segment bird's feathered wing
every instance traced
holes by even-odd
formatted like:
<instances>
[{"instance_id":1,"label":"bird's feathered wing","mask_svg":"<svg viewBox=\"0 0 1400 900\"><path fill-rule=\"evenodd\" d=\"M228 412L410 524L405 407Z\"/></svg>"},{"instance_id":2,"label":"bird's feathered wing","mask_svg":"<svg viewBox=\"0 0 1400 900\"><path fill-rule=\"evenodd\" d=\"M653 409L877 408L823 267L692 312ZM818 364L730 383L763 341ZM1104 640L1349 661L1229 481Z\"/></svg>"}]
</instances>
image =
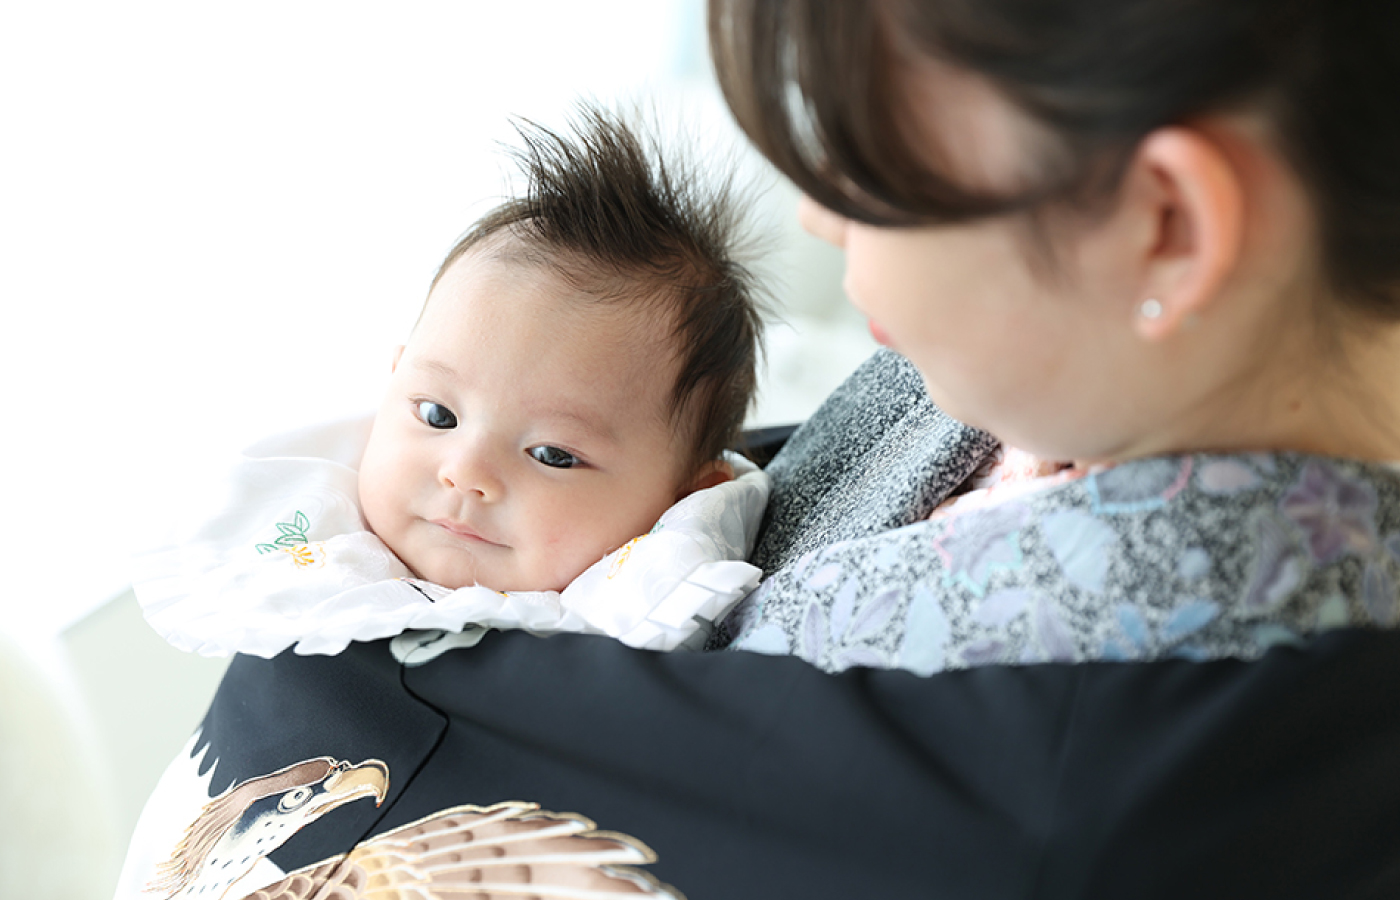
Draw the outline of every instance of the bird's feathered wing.
<instances>
[{"instance_id":1,"label":"bird's feathered wing","mask_svg":"<svg viewBox=\"0 0 1400 900\"><path fill-rule=\"evenodd\" d=\"M529 897L544 900L602 900L643 897L685 899L680 892L632 866L656 861L655 854L644 844L628 835L599 831L593 822L577 814L548 812L531 803L505 802L483 808L469 805L447 809L364 842L350 853L292 873L282 881L251 894L247 900L305 900L312 897L358 898L371 896L385 900L419 900L468 896L482 900Z\"/></svg>"}]
</instances>

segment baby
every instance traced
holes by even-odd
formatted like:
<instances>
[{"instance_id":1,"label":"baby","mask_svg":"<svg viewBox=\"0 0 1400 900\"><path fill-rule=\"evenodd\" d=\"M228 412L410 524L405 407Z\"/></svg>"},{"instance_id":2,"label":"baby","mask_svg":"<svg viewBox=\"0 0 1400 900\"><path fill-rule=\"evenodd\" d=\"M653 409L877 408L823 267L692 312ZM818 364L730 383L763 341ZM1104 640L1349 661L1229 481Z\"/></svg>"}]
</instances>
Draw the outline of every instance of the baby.
<instances>
[{"instance_id":1,"label":"baby","mask_svg":"<svg viewBox=\"0 0 1400 900\"><path fill-rule=\"evenodd\" d=\"M734 445L753 394L760 325L754 280L731 253L739 218L727 190L703 188L611 114L585 108L572 140L536 126L521 129L526 146L516 153L529 187L482 218L446 256L406 345L397 349L388 390L367 434L358 422L251 449L233 468L231 478L193 534L179 535L141 561L136 588L148 619L172 644L208 654L247 652L270 656L295 643L302 653L336 653L347 644L427 627L456 632L469 625L609 633L637 645L668 649L686 642L754 585L759 571L746 563L768 491L764 475L725 448Z\"/></svg>"},{"instance_id":2,"label":"baby","mask_svg":"<svg viewBox=\"0 0 1400 900\"><path fill-rule=\"evenodd\" d=\"M562 590L585 568L649 528L680 498L733 477L720 452L736 439L754 386L754 346L759 327L748 278L723 250L730 224L719 204L688 196L673 179L646 177L646 157L631 134L596 115L577 146L537 132L523 161L532 185L528 197L497 208L460 241L443 263L409 343L400 350L359 471L360 502L371 529L421 578L450 588L479 583L498 590Z\"/></svg>"}]
</instances>

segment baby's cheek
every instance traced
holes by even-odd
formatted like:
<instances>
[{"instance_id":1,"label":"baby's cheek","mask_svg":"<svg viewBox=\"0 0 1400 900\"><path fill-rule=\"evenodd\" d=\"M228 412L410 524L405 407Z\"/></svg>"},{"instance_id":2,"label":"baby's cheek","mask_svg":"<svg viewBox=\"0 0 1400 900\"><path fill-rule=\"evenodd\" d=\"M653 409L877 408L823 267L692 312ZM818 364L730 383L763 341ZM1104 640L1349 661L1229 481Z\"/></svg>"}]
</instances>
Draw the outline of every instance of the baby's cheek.
<instances>
[{"instance_id":1,"label":"baby's cheek","mask_svg":"<svg viewBox=\"0 0 1400 900\"><path fill-rule=\"evenodd\" d=\"M596 533L585 533L585 525L577 528L553 533L541 546L542 551L538 557L538 572L540 584L548 584L550 589L561 591L592 565L605 557L612 547L605 546Z\"/></svg>"},{"instance_id":2,"label":"baby's cheek","mask_svg":"<svg viewBox=\"0 0 1400 900\"><path fill-rule=\"evenodd\" d=\"M361 479L359 492L362 518L367 529L378 536L387 543L391 543L383 513L380 495L372 486L368 485Z\"/></svg>"},{"instance_id":3,"label":"baby's cheek","mask_svg":"<svg viewBox=\"0 0 1400 900\"><path fill-rule=\"evenodd\" d=\"M403 528L396 515L395 509L388 501L383 491L376 490L371 486L367 491L363 486L360 493L361 511L365 526L369 531L377 536L395 555L411 569L417 572L420 567L420 561L414 558L410 545L403 533Z\"/></svg>"}]
</instances>

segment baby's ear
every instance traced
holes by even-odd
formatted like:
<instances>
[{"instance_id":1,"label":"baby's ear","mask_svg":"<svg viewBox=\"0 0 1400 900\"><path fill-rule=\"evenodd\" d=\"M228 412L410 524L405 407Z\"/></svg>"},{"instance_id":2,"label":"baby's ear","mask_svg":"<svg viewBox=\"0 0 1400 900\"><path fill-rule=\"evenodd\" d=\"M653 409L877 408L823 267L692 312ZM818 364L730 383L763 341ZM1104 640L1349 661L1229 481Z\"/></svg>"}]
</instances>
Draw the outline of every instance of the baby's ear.
<instances>
[{"instance_id":1,"label":"baby's ear","mask_svg":"<svg viewBox=\"0 0 1400 900\"><path fill-rule=\"evenodd\" d=\"M706 463L700 468L688 484L677 496L677 500L692 493L733 480L735 476L732 466L725 460L714 460Z\"/></svg>"},{"instance_id":2,"label":"baby's ear","mask_svg":"<svg viewBox=\"0 0 1400 900\"><path fill-rule=\"evenodd\" d=\"M391 373L395 372L405 350L405 345L399 345L394 349L391 365Z\"/></svg>"}]
</instances>

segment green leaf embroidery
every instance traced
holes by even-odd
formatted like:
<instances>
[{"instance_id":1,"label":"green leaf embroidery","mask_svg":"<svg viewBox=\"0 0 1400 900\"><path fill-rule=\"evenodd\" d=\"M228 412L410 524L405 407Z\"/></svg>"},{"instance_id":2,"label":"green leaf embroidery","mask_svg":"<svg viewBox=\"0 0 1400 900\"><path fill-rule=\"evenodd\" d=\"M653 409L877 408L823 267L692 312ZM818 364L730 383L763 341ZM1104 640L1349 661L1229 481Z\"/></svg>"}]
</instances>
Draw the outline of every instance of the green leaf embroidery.
<instances>
[{"instance_id":1,"label":"green leaf embroidery","mask_svg":"<svg viewBox=\"0 0 1400 900\"><path fill-rule=\"evenodd\" d=\"M263 543L255 545L255 549L261 554L272 552L289 547L296 547L310 543L307 533L310 527L310 520L302 511L298 510L294 514L292 523L280 522L274 524L280 535L271 544Z\"/></svg>"}]
</instances>

